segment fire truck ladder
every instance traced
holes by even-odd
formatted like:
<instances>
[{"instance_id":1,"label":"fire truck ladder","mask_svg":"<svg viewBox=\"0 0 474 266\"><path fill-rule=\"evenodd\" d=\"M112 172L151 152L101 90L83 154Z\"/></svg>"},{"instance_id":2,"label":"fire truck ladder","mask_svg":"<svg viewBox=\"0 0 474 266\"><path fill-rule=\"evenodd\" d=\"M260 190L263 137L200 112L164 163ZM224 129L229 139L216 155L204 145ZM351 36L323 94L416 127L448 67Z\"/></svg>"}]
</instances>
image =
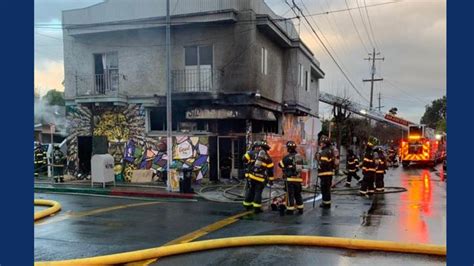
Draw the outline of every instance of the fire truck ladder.
<instances>
[{"instance_id":1,"label":"fire truck ladder","mask_svg":"<svg viewBox=\"0 0 474 266\"><path fill-rule=\"evenodd\" d=\"M398 117L390 116L386 115L381 112L375 110L371 110L366 106L325 92L320 93L319 101L327 104L335 106L339 105L343 105L351 112L367 118L393 125L398 127L408 132L408 124L415 124L407 120L401 119L396 118ZM395 120L401 121L399 122L393 120Z\"/></svg>"}]
</instances>

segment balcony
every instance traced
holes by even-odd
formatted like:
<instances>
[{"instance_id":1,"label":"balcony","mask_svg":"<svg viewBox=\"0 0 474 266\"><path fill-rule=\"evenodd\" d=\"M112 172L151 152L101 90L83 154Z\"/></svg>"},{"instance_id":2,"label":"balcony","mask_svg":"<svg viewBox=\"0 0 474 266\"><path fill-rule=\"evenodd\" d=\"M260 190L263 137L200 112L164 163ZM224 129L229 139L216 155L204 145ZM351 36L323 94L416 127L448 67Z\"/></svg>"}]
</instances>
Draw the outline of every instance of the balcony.
<instances>
[{"instance_id":1,"label":"balcony","mask_svg":"<svg viewBox=\"0 0 474 266\"><path fill-rule=\"evenodd\" d=\"M179 70L172 70L172 85L173 93L212 93L217 92L218 86L223 72L209 68L205 68L201 66L200 68Z\"/></svg>"},{"instance_id":2,"label":"balcony","mask_svg":"<svg viewBox=\"0 0 474 266\"><path fill-rule=\"evenodd\" d=\"M125 96L120 92L120 79L121 75L117 72L108 72L110 73L103 74L75 75L76 95L76 102L79 103L106 102L126 102Z\"/></svg>"}]
</instances>

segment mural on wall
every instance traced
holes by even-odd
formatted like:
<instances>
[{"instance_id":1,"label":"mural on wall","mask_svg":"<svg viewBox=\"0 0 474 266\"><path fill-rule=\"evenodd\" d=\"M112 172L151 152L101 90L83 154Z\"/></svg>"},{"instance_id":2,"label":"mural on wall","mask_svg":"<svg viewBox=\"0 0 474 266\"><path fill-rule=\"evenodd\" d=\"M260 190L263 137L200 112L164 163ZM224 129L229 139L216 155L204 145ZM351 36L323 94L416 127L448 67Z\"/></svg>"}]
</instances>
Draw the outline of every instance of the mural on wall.
<instances>
[{"instance_id":1,"label":"mural on wall","mask_svg":"<svg viewBox=\"0 0 474 266\"><path fill-rule=\"evenodd\" d=\"M134 169L150 169L157 175L166 170L168 156L166 152L166 137L151 137L146 135L145 122L145 109L139 105L130 105L126 107L94 107L94 117L91 110L86 107L75 107L68 110L70 136L68 140L68 159L71 163L69 168L72 175L77 174L78 157L77 136L90 136L92 116L94 120L93 136L106 136L109 144L108 152L114 157L116 165L114 169L119 180L130 181ZM209 160L208 155L208 137L201 137L180 136L173 139L173 166L178 169L183 168L191 168L195 171L197 180L208 177Z\"/></svg>"},{"instance_id":2,"label":"mural on wall","mask_svg":"<svg viewBox=\"0 0 474 266\"><path fill-rule=\"evenodd\" d=\"M287 150L286 145L287 141L291 140L295 141L298 146L297 151L305 158L306 164L311 167L311 161L312 157L316 150L316 141L309 141L304 139L304 128L305 124L301 117L295 116L291 114L283 115L282 127L283 135L271 134L266 135L265 138L267 142L271 147L269 154L272 158L275 165L287 154ZM275 167L275 178L281 178L282 172L279 167Z\"/></svg>"}]
</instances>

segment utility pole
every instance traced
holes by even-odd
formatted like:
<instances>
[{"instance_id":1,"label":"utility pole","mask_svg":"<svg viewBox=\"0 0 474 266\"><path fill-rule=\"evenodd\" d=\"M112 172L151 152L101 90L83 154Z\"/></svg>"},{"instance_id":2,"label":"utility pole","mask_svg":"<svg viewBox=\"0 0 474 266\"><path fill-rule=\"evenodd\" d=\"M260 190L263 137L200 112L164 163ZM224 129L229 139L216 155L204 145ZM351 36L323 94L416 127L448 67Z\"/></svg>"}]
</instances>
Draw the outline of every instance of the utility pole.
<instances>
[{"instance_id":1,"label":"utility pole","mask_svg":"<svg viewBox=\"0 0 474 266\"><path fill-rule=\"evenodd\" d=\"M381 108L385 106L381 106L381 92L379 92L378 97L378 107L377 107L379 111L380 112L381 112Z\"/></svg>"},{"instance_id":2,"label":"utility pole","mask_svg":"<svg viewBox=\"0 0 474 266\"><path fill-rule=\"evenodd\" d=\"M171 24L170 13L170 0L166 0L166 58L167 80L166 107L167 129L167 153L168 157L167 164L167 190L172 192L171 181L171 165L173 157L172 150L173 143L172 140L172 118L171 114L172 110L171 105L172 104L171 97L172 93L171 82L171 65L170 61L171 57L171 41L170 28Z\"/></svg>"},{"instance_id":3,"label":"utility pole","mask_svg":"<svg viewBox=\"0 0 474 266\"><path fill-rule=\"evenodd\" d=\"M375 65L375 61L378 60L384 60L384 58L377 58L376 56L381 54L375 52L375 48L373 48L373 53L369 53L369 58L365 58L364 60L372 61L371 75L371 79L363 79L363 82L371 82L370 104L370 111L372 110L373 106L373 94L374 82L377 81L381 81L384 79L382 78L375 79L375 69L376 71Z\"/></svg>"}]
</instances>

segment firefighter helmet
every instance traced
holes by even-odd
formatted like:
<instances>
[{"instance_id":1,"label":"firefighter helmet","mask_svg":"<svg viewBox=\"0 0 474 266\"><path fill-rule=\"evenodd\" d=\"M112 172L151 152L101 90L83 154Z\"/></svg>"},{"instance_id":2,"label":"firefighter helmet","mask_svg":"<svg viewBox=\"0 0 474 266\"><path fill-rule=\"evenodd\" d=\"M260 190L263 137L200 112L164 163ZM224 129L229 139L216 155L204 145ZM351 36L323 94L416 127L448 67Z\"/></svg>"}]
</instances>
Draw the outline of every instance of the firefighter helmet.
<instances>
[{"instance_id":1,"label":"firefighter helmet","mask_svg":"<svg viewBox=\"0 0 474 266\"><path fill-rule=\"evenodd\" d=\"M289 140L286 144L286 146L289 152L294 151L296 151L296 148L297 146L295 142L290 140L290 142Z\"/></svg>"},{"instance_id":2,"label":"firefighter helmet","mask_svg":"<svg viewBox=\"0 0 474 266\"><path fill-rule=\"evenodd\" d=\"M326 145L326 146L330 146L331 145L331 141L330 140L327 136L323 135L322 137L321 135L320 142L320 143Z\"/></svg>"},{"instance_id":3,"label":"firefighter helmet","mask_svg":"<svg viewBox=\"0 0 474 266\"><path fill-rule=\"evenodd\" d=\"M267 140L262 140L262 145L261 146L264 150L268 150L267 151L271 149L271 148L266 141Z\"/></svg>"},{"instance_id":4,"label":"firefighter helmet","mask_svg":"<svg viewBox=\"0 0 474 266\"><path fill-rule=\"evenodd\" d=\"M260 140L262 141L256 141L254 144L255 147L260 147L265 150L270 150L270 147L265 140Z\"/></svg>"},{"instance_id":5,"label":"firefighter helmet","mask_svg":"<svg viewBox=\"0 0 474 266\"><path fill-rule=\"evenodd\" d=\"M354 155L354 151L352 149L348 149L347 151L348 155Z\"/></svg>"},{"instance_id":6,"label":"firefighter helmet","mask_svg":"<svg viewBox=\"0 0 474 266\"><path fill-rule=\"evenodd\" d=\"M297 146L295 142L293 141L289 141L286 143L286 147L288 148L292 147L290 148L296 148Z\"/></svg>"},{"instance_id":7,"label":"firefighter helmet","mask_svg":"<svg viewBox=\"0 0 474 266\"><path fill-rule=\"evenodd\" d=\"M379 144L379 140L376 138L372 136L370 137L369 138L367 144L367 146L372 147L373 147Z\"/></svg>"}]
</instances>

